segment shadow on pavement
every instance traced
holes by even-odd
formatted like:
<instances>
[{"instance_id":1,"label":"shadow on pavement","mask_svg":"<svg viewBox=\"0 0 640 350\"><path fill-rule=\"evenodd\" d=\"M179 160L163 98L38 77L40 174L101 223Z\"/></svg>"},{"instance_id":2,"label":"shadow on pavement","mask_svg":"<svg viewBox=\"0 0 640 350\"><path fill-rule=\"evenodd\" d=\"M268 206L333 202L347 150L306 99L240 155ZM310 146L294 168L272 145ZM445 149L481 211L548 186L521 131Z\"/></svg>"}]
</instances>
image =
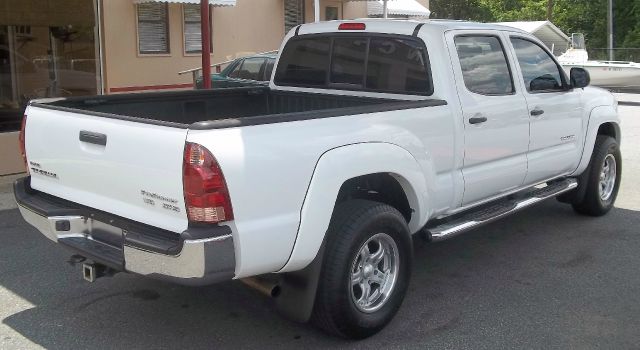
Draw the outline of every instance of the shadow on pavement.
<instances>
[{"instance_id":1,"label":"shadow on pavement","mask_svg":"<svg viewBox=\"0 0 640 350\"><path fill-rule=\"evenodd\" d=\"M81 279L80 268L65 263L70 254L50 242L22 221L17 210L0 211L3 243L0 247L0 286L35 306L6 317L2 322L33 342L47 348L229 348L360 347L364 348L415 347L484 348L507 347L606 347L625 348L640 344L640 235L640 212L616 208L604 218L588 218L575 215L569 207L551 200L509 218L483 227L457 238L434 245L416 239L414 271L409 292L399 313L391 324L377 336L355 343L329 337L310 326L290 322L279 317L267 299L235 281L202 288L181 287L122 273L90 284Z\"/></svg>"}]
</instances>

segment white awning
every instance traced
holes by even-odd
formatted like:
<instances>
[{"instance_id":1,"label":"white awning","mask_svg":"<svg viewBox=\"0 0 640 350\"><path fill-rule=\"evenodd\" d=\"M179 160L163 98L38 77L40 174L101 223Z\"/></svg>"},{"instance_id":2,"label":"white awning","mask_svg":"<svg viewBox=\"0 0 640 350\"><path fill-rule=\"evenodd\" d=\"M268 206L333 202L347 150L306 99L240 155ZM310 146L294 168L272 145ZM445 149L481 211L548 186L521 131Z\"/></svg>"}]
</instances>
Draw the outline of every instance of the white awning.
<instances>
[{"instance_id":1,"label":"white awning","mask_svg":"<svg viewBox=\"0 0 640 350\"><path fill-rule=\"evenodd\" d=\"M497 22L496 24L517 28L532 34L542 41L549 49L553 49L554 54L559 54L564 52L569 47L570 39L567 35L550 21L522 21L520 22Z\"/></svg>"},{"instance_id":2,"label":"white awning","mask_svg":"<svg viewBox=\"0 0 640 350\"><path fill-rule=\"evenodd\" d=\"M142 3L159 2L172 3L193 4L200 4L200 0L132 0L136 3ZM209 0L209 4L217 7L222 6L236 6L236 0Z\"/></svg>"},{"instance_id":3,"label":"white awning","mask_svg":"<svg viewBox=\"0 0 640 350\"><path fill-rule=\"evenodd\" d=\"M430 17L430 11L425 7L416 1L414 0L390 0L387 2L388 14L392 16L426 17ZM382 16L383 12L383 0L374 0L368 2L367 7L369 16Z\"/></svg>"}]
</instances>

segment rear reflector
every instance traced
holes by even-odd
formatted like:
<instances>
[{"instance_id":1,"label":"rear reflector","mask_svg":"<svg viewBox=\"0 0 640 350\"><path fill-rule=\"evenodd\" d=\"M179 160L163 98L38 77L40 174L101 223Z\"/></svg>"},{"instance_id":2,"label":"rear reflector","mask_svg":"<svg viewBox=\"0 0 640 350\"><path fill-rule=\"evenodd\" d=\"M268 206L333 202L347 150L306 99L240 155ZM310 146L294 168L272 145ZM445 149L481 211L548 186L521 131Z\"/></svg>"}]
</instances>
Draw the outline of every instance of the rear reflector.
<instances>
[{"instance_id":1,"label":"rear reflector","mask_svg":"<svg viewBox=\"0 0 640 350\"><path fill-rule=\"evenodd\" d=\"M341 23L338 28L338 30L364 30L367 28L366 27L365 23Z\"/></svg>"},{"instance_id":2,"label":"rear reflector","mask_svg":"<svg viewBox=\"0 0 640 350\"><path fill-rule=\"evenodd\" d=\"M185 202L187 209L188 219L193 222L210 223L216 223L226 221L233 220L233 212L225 179L223 174L215 157L204 147L195 143L186 143L185 147L183 165L183 183Z\"/></svg>"},{"instance_id":3,"label":"rear reflector","mask_svg":"<svg viewBox=\"0 0 640 350\"><path fill-rule=\"evenodd\" d=\"M26 152L25 133L27 117L27 115L24 115L22 120L21 127L18 140L19 140L19 147L23 160L26 170L27 174L29 174L29 168L27 162Z\"/></svg>"}]
</instances>

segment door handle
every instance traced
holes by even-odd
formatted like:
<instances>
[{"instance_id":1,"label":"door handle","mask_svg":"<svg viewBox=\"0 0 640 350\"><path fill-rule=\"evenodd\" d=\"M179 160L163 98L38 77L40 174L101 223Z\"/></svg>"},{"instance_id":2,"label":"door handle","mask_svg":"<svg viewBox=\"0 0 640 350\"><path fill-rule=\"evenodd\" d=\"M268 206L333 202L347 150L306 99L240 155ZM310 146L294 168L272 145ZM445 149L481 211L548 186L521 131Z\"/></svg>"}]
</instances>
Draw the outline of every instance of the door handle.
<instances>
[{"instance_id":1,"label":"door handle","mask_svg":"<svg viewBox=\"0 0 640 350\"><path fill-rule=\"evenodd\" d=\"M487 121L487 118L485 117L473 117L469 119L469 123L472 124L478 124L483 123Z\"/></svg>"},{"instance_id":2,"label":"door handle","mask_svg":"<svg viewBox=\"0 0 640 350\"><path fill-rule=\"evenodd\" d=\"M88 131L82 130L79 134L79 140L82 142L90 143L103 146L106 146L107 142L107 135L99 133Z\"/></svg>"},{"instance_id":3,"label":"door handle","mask_svg":"<svg viewBox=\"0 0 640 350\"><path fill-rule=\"evenodd\" d=\"M530 114L533 116L539 116L543 114L544 114L544 110L539 109L535 109L530 112Z\"/></svg>"}]
</instances>

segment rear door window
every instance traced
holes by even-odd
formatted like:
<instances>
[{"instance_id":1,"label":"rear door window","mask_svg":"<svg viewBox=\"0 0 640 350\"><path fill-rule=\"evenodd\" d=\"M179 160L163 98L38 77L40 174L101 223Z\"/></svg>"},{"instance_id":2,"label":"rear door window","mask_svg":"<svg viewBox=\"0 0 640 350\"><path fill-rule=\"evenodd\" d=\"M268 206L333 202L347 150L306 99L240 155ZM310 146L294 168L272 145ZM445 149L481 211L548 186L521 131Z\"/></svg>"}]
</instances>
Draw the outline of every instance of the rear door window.
<instances>
[{"instance_id":1,"label":"rear door window","mask_svg":"<svg viewBox=\"0 0 640 350\"><path fill-rule=\"evenodd\" d=\"M469 91L480 94L489 95L507 95L515 92L513 82L506 56L502 45L499 39L494 36L457 36L454 40L465 85Z\"/></svg>"},{"instance_id":2,"label":"rear door window","mask_svg":"<svg viewBox=\"0 0 640 350\"><path fill-rule=\"evenodd\" d=\"M433 91L427 52L423 42L417 39L394 36L349 36L337 35L332 37L322 36L310 36L291 39L286 45L281 55L274 81L277 86L296 86L392 93L430 95Z\"/></svg>"},{"instance_id":3,"label":"rear door window","mask_svg":"<svg viewBox=\"0 0 640 350\"><path fill-rule=\"evenodd\" d=\"M239 71L238 76L239 79L252 80L260 80L260 73L264 63L265 59L263 58L246 58L242 64L242 66Z\"/></svg>"}]
</instances>

